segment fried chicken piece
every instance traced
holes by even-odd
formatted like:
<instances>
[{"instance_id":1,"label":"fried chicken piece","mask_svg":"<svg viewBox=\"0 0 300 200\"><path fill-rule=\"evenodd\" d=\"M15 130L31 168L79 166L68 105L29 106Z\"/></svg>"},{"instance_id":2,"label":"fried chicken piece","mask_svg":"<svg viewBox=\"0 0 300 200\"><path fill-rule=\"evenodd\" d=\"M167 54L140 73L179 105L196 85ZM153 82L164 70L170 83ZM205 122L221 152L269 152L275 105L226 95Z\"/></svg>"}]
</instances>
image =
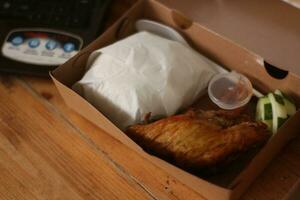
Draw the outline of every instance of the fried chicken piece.
<instances>
[{"instance_id":1,"label":"fried chicken piece","mask_svg":"<svg viewBox=\"0 0 300 200\"><path fill-rule=\"evenodd\" d=\"M228 162L237 155L250 149L266 142L270 135L265 124L258 122L251 121L247 115L242 114L231 111L205 111L192 109L185 113L173 116L145 125L133 125L128 128L126 132L130 138L131 138L146 150L150 151L159 156L172 161L178 166L187 169L197 170L214 166L220 163Z\"/></svg>"}]
</instances>

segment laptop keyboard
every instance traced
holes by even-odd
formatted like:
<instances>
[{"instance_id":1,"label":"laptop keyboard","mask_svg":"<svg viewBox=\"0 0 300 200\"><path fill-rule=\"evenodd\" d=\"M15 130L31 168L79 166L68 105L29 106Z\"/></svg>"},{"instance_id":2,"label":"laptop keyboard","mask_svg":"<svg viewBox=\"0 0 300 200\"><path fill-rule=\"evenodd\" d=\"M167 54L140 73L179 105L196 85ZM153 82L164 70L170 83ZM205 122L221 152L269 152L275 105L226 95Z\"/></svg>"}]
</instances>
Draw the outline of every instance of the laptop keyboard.
<instances>
[{"instance_id":1,"label":"laptop keyboard","mask_svg":"<svg viewBox=\"0 0 300 200\"><path fill-rule=\"evenodd\" d=\"M11 20L16 20L29 21L37 24L44 25L51 25L60 27L79 28L83 28L88 26L93 10L95 6L95 0L0 0L0 19Z\"/></svg>"}]
</instances>

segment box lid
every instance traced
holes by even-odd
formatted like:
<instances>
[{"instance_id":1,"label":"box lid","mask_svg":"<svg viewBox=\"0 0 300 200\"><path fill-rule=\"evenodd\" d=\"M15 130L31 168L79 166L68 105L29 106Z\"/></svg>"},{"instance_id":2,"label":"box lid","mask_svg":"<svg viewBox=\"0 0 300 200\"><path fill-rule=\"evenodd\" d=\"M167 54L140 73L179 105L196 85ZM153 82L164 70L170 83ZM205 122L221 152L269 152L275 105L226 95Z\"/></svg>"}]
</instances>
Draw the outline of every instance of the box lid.
<instances>
[{"instance_id":1,"label":"box lid","mask_svg":"<svg viewBox=\"0 0 300 200\"><path fill-rule=\"evenodd\" d=\"M195 21L213 31L224 36L229 39L239 44L260 56L268 63L283 70L286 70L300 76L300 10L280 0L267 0L263 1L259 0L186 0L158 0L165 5L178 11L190 19Z\"/></svg>"}]
</instances>

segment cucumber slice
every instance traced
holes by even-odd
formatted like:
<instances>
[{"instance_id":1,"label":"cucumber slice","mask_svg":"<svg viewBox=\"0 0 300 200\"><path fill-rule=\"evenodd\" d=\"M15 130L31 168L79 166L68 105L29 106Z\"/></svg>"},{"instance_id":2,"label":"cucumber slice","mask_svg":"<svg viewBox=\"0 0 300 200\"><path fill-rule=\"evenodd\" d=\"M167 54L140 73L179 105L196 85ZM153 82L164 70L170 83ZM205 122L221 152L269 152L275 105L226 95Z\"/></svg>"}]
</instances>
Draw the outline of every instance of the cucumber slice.
<instances>
[{"instance_id":1,"label":"cucumber slice","mask_svg":"<svg viewBox=\"0 0 300 200\"><path fill-rule=\"evenodd\" d=\"M293 101L293 99L292 101L289 97L279 90L275 90L275 94L280 95L283 99L285 107L286 107L287 115L290 116L294 115L296 112L296 107Z\"/></svg>"},{"instance_id":2,"label":"cucumber slice","mask_svg":"<svg viewBox=\"0 0 300 200\"><path fill-rule=\"evenodd\" d=\"M263 97L258 100L256 111L256 119L265 123L268 127L273 133L273 134L276 133L280 126L287 120L289 116L291 116L296 113L296 107L292 100L279 90L275 90L275 92L274 93L270 93L266 96Z\"/></svg>"},{"instance_id":3,"label":"cucumber slice","mask_svg":"<svg viewBox=\"0 0 300 200\"><path fill-rule=\"evenodd\" d=\"M273 118L272 104L271 103L269 99L268 98L269 102L265 104L264 105L264 118L262 119L267 120L272 120Z\"/></svg>"},{"instance_id":4,"label":"cucumber slice","mask_svg":"<svg viewBox=\"0 0 300 200\"><path fill-rule=\"evenodd\" d=\"M258 103L257 101L256 112L256 120L262 120L264 117L263 118L264 114L264 105L268 100L269 102L268 97L264 97L266 96L259 98Z\"/></svg>"},{"instance_id":5,"label":"cucumber slice","mask_svg":"<svg viewBox=\"0 0 300 200\"><path fill-rule=\"evenodd\" d=\"M272 129L273 134L277 132L278 128L286 121L288 117L286 107L285 109L284 101L282 96L277 94L270 93L269 92L268 97L271 103L272 107L272 114L273 118Z\"/></svg>"},{"instance_id":6,"label":"cucumber slice","mask_svg":"<svg viewBox=\"0 0 300 200\"><path fill-rule=\"evenodd\" d=\"M263 96L265 97L261 97L258 101L256 109L256 120L262 121L263 122L267 125L269 130L273 129L272 128L272 121L273 117L272 110L272 106L270 101L268 97L269 96Z\"/></svg>"}]
</instances>

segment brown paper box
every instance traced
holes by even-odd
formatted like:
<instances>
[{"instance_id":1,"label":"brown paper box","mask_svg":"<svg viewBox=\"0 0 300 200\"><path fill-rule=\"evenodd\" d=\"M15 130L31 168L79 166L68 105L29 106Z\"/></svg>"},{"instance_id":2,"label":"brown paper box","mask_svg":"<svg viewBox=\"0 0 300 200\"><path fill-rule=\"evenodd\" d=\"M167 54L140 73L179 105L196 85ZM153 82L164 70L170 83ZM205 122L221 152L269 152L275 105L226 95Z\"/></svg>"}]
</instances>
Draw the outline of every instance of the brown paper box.
<instances>
[{"instance_id":1,"label":"brown paper box","mask_svg":"<svg viewBox=\"0 0 300 200\"><path fill-rule=\"evenodd\" d=\"M139 154L167 172L172 176L194 190L202 197L214 200L237 199L247 188L285 144L299 133L300 112L299 111L282 126L274 137L260 150L246 167L235 178L231 183L225 186L217 185L202 179L180 169L158 158L151 156L145 152L103 115L90 104L71 89L71 86L83 76L87 59L90 53L95 50L110 44L121 38L133 33L133 27L134 23L137 19L146 18L154 20L171 26L179 31L192 44L195 49L209 57L223 66L230 69L236 70L247 75L251 80L254 86L261 91L270 91L276 89L280 89L295 97L299 106L300 98L300 77L296 74L298 70L292 70L296 62L287 62L288 68L280 64L280 69L285 69L290 71L284 79L277 79L270 76L264 66L263 54L259 55L254 47L255 53L215 32L208 29L197 22L197 16L193 14L194 20L189 19L178 11L171 9L160 2L153 0L137 0L135 4L112 26L103 34L74 57L54 71L50 74L55 84L66 103L77 112L95 124L103 130L135 151ZM278 62L270 56L268 61L274 65Z\"/></svg>"}]
</instances>

